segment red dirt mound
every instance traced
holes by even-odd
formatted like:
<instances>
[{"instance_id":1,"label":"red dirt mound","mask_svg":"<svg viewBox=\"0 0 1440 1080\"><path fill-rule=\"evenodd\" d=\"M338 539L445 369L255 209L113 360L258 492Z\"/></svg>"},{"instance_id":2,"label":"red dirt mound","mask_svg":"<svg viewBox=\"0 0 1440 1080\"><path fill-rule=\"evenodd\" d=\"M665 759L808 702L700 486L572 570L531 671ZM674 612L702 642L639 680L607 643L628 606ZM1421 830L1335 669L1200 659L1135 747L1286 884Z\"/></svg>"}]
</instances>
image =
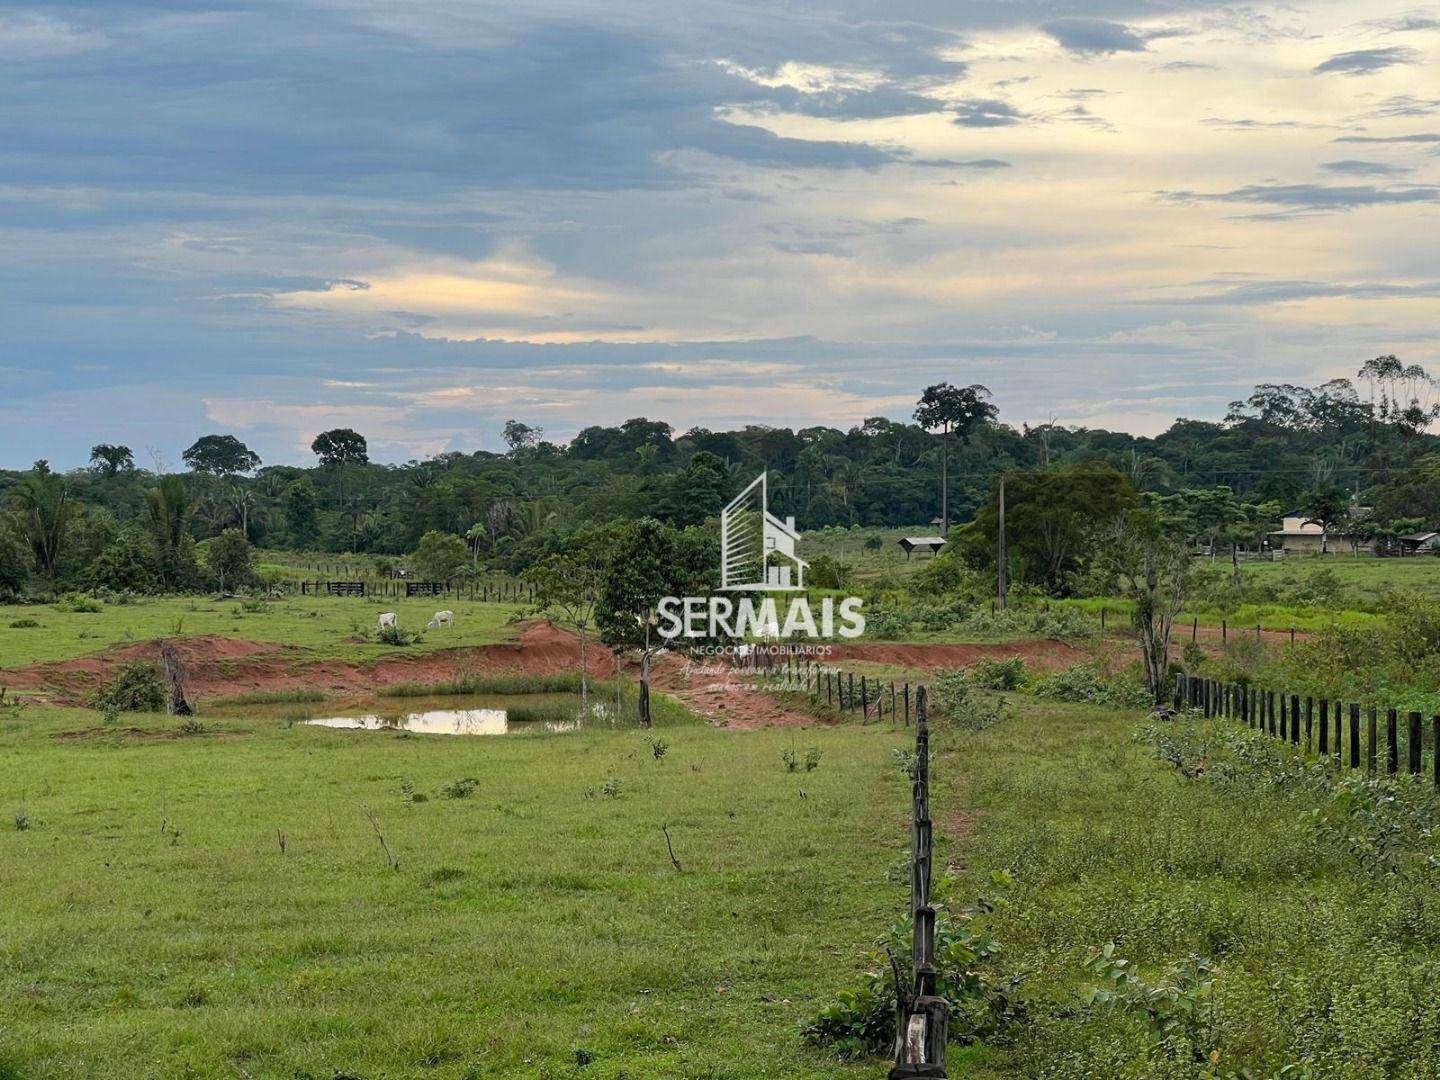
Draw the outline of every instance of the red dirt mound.
<instances>
[{"instance_id":1,"label":"red dirt mound","mask_svg":"<svg viewBox=\"0 0 1440 1080\"><path fill-rule=\"evenodd\" d=\"M172 639L185 665L191 695L199 698L250 691L306 688L337 692L371 691L399 682L444 682L475 674L498 673L553 674L577 670L580 657L579 638L553 625L541 622L526 624L516 642L419 654L396 653L361 665L345 661L310 661L286 646L208 635ZM88 656L0 671L0 685L40 690L61 703L82 703L124 663L159 660L159 643L152 641L105 650ZM587 669L601 679L615 672L615 659L608 649L592 642L587 649Z\"/></svg>"}]
</instances>

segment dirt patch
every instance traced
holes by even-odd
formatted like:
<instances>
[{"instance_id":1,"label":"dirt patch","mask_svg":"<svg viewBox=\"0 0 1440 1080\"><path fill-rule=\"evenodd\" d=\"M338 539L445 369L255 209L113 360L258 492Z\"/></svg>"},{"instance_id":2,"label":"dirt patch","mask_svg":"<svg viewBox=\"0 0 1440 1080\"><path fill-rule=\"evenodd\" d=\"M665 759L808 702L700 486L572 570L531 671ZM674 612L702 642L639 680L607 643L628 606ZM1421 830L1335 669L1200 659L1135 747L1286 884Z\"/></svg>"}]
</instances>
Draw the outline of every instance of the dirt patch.
<instances>
[{"instance_id":1,"label":"dirt patch","mask_svg":"<svg viewBox=\"0 0 1440 1080\"><path fill-rule=\"evenodd\" d=\"M579 638L552 624L537 622L526 624L515 642L418 654L396 653L368 663L306 660L303 651L285 646L210 635L172 639L186 667L189 694L199 698L252 691L315 690L336 694L364 693L405 682L443 683L473 675L508 673L555 674L578 670L580 659ZM41 663L0 671L0 685L38 691L45 697L60 704L82 704L125 663L159 660L158 640L114 648L71 660ZM609 650L592 642L587 649L587 666L593 677L606 678L615 672L615 658Z\"/></svg>"},{"instance_id":2,"label":"dirt patch","mask_svg":"<svg viewBox=\"0 0 1440 1080\"><path fill-rule=\"evenodd\" d=\"M696 713L721 726L749 729L774 726L811 726L828 723L821 718L789 707L772 695L759 688L725 660L706 658L693 661L677 655L663 655L656 658L652 668L653 685L676 698ZM638 667L630 675L638 680Z\"/></svg>"}]
</instances>

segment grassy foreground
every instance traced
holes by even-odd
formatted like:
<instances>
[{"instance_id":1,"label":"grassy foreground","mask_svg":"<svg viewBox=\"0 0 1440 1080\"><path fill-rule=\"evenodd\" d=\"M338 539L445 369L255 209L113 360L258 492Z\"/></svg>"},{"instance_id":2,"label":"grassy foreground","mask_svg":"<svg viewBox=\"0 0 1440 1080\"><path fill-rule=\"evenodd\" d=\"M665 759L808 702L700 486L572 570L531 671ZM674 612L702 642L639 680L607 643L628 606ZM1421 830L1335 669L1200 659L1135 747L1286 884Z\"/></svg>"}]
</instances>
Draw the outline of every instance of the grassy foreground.
<instances>
[{"instance_id":1,"label":"grassy foreground","mask_svg":"<svg viewBox=\"0 0 1440 1080\"><path fill-rule=\"evenodd\" d=\"M71 1077L391 1077L816 1078L875 1075L874 1065L846 1067L798 1039L797 1021L853 977L858 957L905 904L904 886L885 879L902 848L907 782L889 759L904 737L885 728L731 732L696 725L657 728L662 757L638 730L473 738L334 731L266 721L208 718L208 734L174 737L173 719L144 716L82 739L60 735L100 726L87 711L32 708L0 718L0 1070L5 1080ZM786 773L780 754L792 745L824 752L817 771ZM478 781L468 798L447 798L443 789L463 777ZM398 867L390 866L366 811L370 810ZM672 867L661 826L667 826L683 873Z\"/></svg>"},{"instance_id":2,"label":"grassy foreground","mask_svg":"<svg viewBox=\"0 0 1440 1080\"><path fill-rule=\"evenodd\" d=\"M1007 866L1016 878L990 922L1007 966L1025 971L1031 1017L1010 1046L967 1049L951 1061L968 1078L1139 1078L1341 1080L1440 1076L1440 1000L1432 990L1440 974L1440 891L1422 856L1398 872L1378 871L1360 857L1373 841L1368 817L1349 818L1347 838L1325 841L1305 827L1306 816L1325 801L1312 792L1247 780L1245 762L1212 759L1198 780L1156 760L1147 744L1130 740L1139 717L1084 706L1060 705L1021 698L1014 718L980 732L950 732L941 736L936 767L938 820L949 823L948 856L974 891L988 894L987 870ZM1111 942L1153 985L1162 982L1166 967L1195 955L1216 965L1206 1040L1213 1063L1179 1059L1153 1048L1141 1015L1107 1013L1086 1005L1086 950Z\"/></svg>"}]
</instances>

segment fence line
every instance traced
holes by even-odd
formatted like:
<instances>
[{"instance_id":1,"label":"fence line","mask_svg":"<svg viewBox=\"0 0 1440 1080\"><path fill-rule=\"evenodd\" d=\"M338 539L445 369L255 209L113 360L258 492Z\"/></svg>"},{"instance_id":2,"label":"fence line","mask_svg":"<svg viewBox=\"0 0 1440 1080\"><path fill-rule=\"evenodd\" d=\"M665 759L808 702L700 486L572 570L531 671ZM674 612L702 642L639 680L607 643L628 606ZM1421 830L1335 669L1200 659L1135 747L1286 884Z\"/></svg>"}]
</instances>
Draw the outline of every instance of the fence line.
<instances>
[{"instance_id":1,"label":"fence line","mask_svg":"<svg viewBox=\"0 0 1440 1080\"><path fill-rule=\"evenodd\" d=\"M899 717L907 729L911 723L912 688L910 683L887 682L861 675L857 684L855 674L818 664L800 646L778 645L753 646L741 662L744 668L759 676L784 679L788 685L805 692L817 703L823 693L826 706L860 716L863 724L889 719L892 725Z\"/></svg>"},{"instance_id":2,"label":"fence line","mask_svg":"<svg viewBox=\"0 0 1440 1080\"><path fill-rule=\"evenodd\" d=\"M912 963L909 988L902 985L899 970L895 971L897 1024L894 1065L889 1073L890 1080L908 1080L912 1078L947 1078L948 1002L936 994L938 975L935 963L936 908L930 903L933 827L930 812L929 764L930 758L926 687L916 687L916 738L913 783L911 910L913 924Z\"/></svg>"},{"instance_id":3,"label":"fence line","mask_svg":"<svg viewBox=\"0 0 1440 1080\"><path fill-rule=\"evenodd\" d=\"M1376 774L1379 762L1379 706L1306 696L1291 694L1177 672L1175 704L1199 710L1207 717L1233 719L1298 748L1303 724L1305 752L1317 752L1344 768L1348 750L1348 767ZM1424 718L1419 710L1406 713L1403 752L1400 734L1400 712L1395 708L1385 708L1385 773L1398 776L1403 761L1405 773L1419 776L1424 770ZM1440 713L1430 717L1432 774L1435 786L1440 789ZM1362 710L1366 737L1362 741Z\"/></svg>"},{"instance_id":4,"label":"fence line","mask_svg":"<svg viewBox=\"0 0 1440 1080\"><path fill-rule=\"evenodd\" d=\"M503 603L533 603L537 600L534 585L520 581L464 583L451 581L429 582L396 579L376 580L323 580L302 580L298 582L300 595L399 598L425 596Z\"/></svg>"}]
</instances>

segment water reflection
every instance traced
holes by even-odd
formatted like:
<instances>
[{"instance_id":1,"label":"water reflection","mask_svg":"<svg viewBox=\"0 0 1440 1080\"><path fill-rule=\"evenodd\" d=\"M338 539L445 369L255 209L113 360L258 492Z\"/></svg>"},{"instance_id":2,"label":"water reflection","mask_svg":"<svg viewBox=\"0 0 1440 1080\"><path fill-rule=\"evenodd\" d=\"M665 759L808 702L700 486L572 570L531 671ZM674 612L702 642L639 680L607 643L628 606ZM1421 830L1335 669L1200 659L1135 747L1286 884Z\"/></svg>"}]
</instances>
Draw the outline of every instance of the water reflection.
<instances>
[{"instance_id":1,"label":"water reflection","mask_svg":"<svg viewBox=\"0 0 1440 1080\"><path fill-rule=\"evenodd\" d=\"M391 715L369 714L315 718L302 721L308 725L341 729L399 731L418 733L460 735L499 735L521 732L548 732L557 733L577 730L581 724L578 718L567 720L510 720L506 709L485 708L432 710Z\"/></svg>"}]
</instances>

